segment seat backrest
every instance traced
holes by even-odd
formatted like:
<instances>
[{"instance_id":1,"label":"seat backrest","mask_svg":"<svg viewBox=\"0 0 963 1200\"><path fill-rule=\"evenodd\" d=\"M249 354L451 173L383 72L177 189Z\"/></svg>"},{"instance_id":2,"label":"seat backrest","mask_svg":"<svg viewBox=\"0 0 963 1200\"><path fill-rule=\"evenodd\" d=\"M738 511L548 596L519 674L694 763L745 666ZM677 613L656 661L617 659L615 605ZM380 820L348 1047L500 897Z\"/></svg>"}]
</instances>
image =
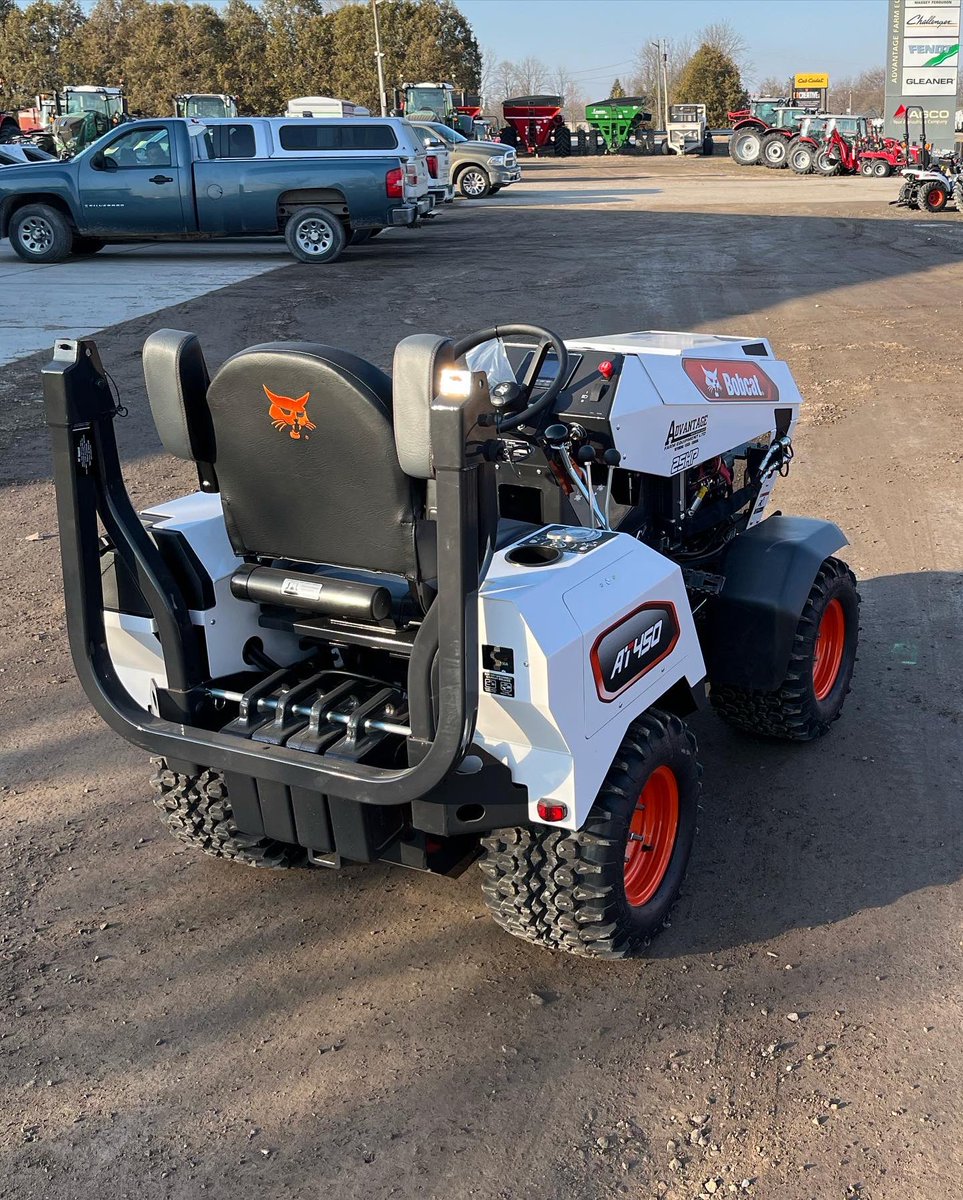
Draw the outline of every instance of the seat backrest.
<instances>
[{"instance_id":1,"label":"seat backrest","mask_svg":"<svg viewBox=\"0 0 963 1200\"><path fill-rule=\"evenodd\" d=\"M424 515L425 483L404 473L398 459L392 423L391 382L382 371L350 352L312 343L272 343L251 347L225 361L205 390L195 367L188 382L180 368L193 360L183 341L192 336L161 330L145 343L144 365L152 411L164 444L173 454L213 463L231 543L240 557L264 557L382 571L420 580L417 532Z\"/></svg>"}]
</instances>

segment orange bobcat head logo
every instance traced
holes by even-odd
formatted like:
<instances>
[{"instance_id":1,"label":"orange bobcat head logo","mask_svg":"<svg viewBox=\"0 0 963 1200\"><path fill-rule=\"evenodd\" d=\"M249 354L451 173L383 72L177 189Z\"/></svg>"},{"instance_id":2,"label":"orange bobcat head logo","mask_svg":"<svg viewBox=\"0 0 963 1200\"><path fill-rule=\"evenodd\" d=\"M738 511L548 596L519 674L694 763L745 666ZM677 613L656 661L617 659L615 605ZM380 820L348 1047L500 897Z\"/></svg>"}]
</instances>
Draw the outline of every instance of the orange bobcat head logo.
<instances>
[{"instance_id":1,"label":"orange bobcat head logo","mask_svg":"<svg viewBox=\"0 0 963 1200\"><path fill-rule=\"evenodd\" d=\"M310 391L297 398L292 398L275 394L262 384L264 391L270 403L269 415L275 428L282 432L287 426L291 439L301 439L301 430L313 430L317 427L310 420L306 411L306 404L310 397Z\"/></svg>"}]
</instances>

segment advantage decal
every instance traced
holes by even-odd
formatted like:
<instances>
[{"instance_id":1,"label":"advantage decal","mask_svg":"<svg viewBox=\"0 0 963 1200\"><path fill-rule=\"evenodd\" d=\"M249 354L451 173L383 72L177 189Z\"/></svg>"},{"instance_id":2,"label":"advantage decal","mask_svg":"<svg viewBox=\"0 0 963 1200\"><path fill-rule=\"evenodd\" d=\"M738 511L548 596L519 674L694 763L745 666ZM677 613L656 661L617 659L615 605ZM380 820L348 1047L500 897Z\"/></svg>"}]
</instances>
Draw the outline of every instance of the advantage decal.
<instances>
[{"instance_id":1,"label":"advantage decal","mask_svg":"<svg viewBox=\"0 0 963 1200\"><path fill-rule=\"evenodd\" d=\"M779 394L775 384L756 362L689 358L684 358L681 363L686 374L703 397L712 402L737 402L763 400L769 402L777 401Z\"/></svg>"},{"instance_id":2,"label":"advantage decal","mask_svg":"<svg viewBox=\"0 0 963 1200\"><path fill-rule=\"evenodd\" d=\"M668 601L647 603L626 616L599 636L592 648L590 658L598 696L605 703L612 702L666 657L675 647L681 634L674 605Z\"/></svg>"},{"instance_id":3,"label":"advantage decal","mask_svg":"<svg viewBox=\"0 0 963 1200\"><path fill-rule=\"evenodd\" d=\"M679 449L693 444L706 433L708 424L708 413L682 421L671 421L665 441L664 449Z\"/></svg>"}]
</instances>

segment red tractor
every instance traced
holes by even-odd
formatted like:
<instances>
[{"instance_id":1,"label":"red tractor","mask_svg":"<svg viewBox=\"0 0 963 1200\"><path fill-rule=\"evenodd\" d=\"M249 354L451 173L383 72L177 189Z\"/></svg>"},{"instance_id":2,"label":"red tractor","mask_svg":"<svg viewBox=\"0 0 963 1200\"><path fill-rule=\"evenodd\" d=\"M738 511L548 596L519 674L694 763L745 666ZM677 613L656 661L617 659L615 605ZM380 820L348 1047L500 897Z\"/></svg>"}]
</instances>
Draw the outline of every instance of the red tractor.
<instances>
[{"instance_id":1,"label":"red tractor","mask_svg":"<svg viewBox=\"0 0 963 1200\"><path fill-rule=\"evenodd\" d=\"M763 97L751 101L748 109L729 112L728 116L732 129L729 145L730 158L738 165L754 165L761 162L774 170L786 166L789 140L795 135L799 121L809 114L809 110L792 106L784 99Z\"/></svg>"},{"instance_id":2,"label":"red tractor","mask_svg":"<svg viewBox=\"0 0 963 1200\"><path fill-rule=\"evenodd\" d=\"M503 115L506 123L500 134L500 141L515 147L517 152L537 155L553 153L561 158L572 154L572 132L565 123L562 111L563 97L555 95L536 95L506 99L503 104Z\"/></svg>"}]
</instances>

